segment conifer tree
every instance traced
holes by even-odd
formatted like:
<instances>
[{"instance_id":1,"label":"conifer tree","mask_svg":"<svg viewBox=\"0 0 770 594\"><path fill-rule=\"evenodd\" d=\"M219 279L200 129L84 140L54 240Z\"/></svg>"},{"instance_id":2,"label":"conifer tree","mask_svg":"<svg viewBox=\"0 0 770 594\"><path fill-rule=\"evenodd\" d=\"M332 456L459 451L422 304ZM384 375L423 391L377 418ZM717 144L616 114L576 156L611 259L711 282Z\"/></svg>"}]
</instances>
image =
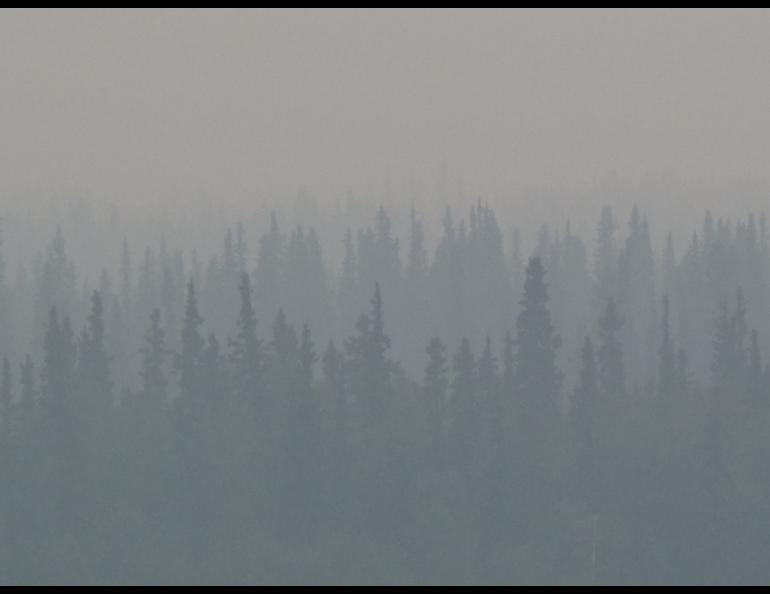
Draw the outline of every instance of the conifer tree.
<instances>
[{"instance_id":1,"label":"conifer tree","mask_svg":"<svg viewBox=\"0 0 770 594\"><path fill-rule=\"evenodd\" d=\"M201 372L201 362L204 346L204 342L199 330L203 320L198 311L197 299L194 285L191 279L188 283L184 318L181 339L181 351L177 358L176 366L178 377L181 402L182 406L188 410L192 407L196 407L199 403L200 398Z\"/></svg>"},{"instance_id":2,"label":"conifer tree","mask_svg":"<svg viewBox=\"0 0 770 594\"><path fill-rule=\"evenodd\" d=\"M102 406L110 402L112 385L110 377L109 364L109 357L106 351L102 297L98 291L94 291L91 300L91 308L87 320L87 324L80 339L80 351L79 370L81 383L89 398L93 400L93 404L101 403Z\"/></svg>"},{"instance_id":3,"label":"conifer tree","mask_svg":"<svg viewBox=\"0 0 770 594\"><path fill-rule=\"evenodd\" d=\"M166 359L169 353L166 346L165 332L160 323L160 310L155 307L150 316L150 324L144 336L144 344L141 350L142 358L141 376L142 382L142 392L145 403L151 406L162 406L166 401L168 384L165 371Z\"/></svg>"},{"instance_id":4,"label":"conifer tree","mask_svg":"<svg viewBox=\"0 0 770 594\"><path fill-rule=\"evenodd\" d=\"M76 359L77 354L69 318L60 323L56 308L52 307L50 311L44 342L43 365L41 372L43 404L53 411L66 407L72 394L74 387Z\"/></svg>"},{"instance_id":5,"label":"conifer tree","mask_svg":"<svg viewBox=\"0 0 770 594\"><path fill-rule=\"evenodd\" d=\"M600 343L597 355L597 359L599 387L604 396L617 399L625 394L626 387L625 382L625 373L622 344L620 337L620 331L623 325L623 320L619 315L614 301L611 297L607 303L604 314L599 323L599 333Z\"/></svg>"},{"instance_id":6,"label":"conifer tree","mask_svg":"<svg viewBox=\"0 0 770 594\"><path fill-rule=\"evenodd\" d=\"M556 352L561 342L555 332L547 305L548 295L544 269L540 258L534 256L527 266L524 292L521 302L521 310L516 323L517 330L516 343L514 380L517 393L526 422L543 423L555 418L562 382L562 375L556 365Z\"/></svg>"},{"instance_id":7,"label":"conifer tree","mask_svg":"<svg viewBox=\"0 0 770 594\"><path fill-rule=\"evenodd\" d=\"M589 440L593 438L595 422L598 413L599 399L598 373L594 348L590 337L586 337L581 352L581 366L579 380L573 392L571 413L580 435L580 439Z\"/></svg>"},{"instance_id":8,"label":"conifer tree","mask_svg":"<svg viewBox=\"0 0 770 594\"><path fill-rule=\"evenodd\" d=\"M426 366L423 388L426 400L426 404L429 426L434 435L434 439L439 439L442 429L444 409L447 396L448 380L447 375L448 371L446 355L446 347L438 337L432 337L429 342L426 351L428 355L428 362Z\"/></svg>"},{"instance_id":9,"label":"conifer tree","mask_svg":"<svg viewBox=\"0 0 770 594\"><path fill-rule=\"evenodd\" d=\"M283 309L279 309L272 328L272 338L269 346L268 369L268 381L274 402L286 401L292 397L298 385L297 377L299 372L299 347L295 329L287 320Z\"/></svg>"},{"instance_id":10,"label":"conifer tree","mask_svg":"<svg viewBox=\"0 0 770 594\"><path fill-rule=\"evenodd\" d=\"M335 431L339 432L343 432L347 430L347 402L344 365L344 355L336 347L333 340L329 342L323 356L323 373L327 387L331 392L333 398L334 408L334 423Z\"/></svg>"},{"instance_id":11,"label":"conifer tree","mask_svg":"<svg viewBox=\"0 0 770 594\"><path fill-rule=\"evenodd\" d=\"M388 356L390 345L390 337L385 333L383 307L379 283L375 283L375 291L371 303L371 313L361 315L356 325L357 334L349 339L346 346L350 360L351 384L355 395L361 404L367 423L378 424L382 421L389 399L392 394L392 364Z\"/></svg>"},{"instance_id":12,"label":"conifer tree","mask_svg":"<svg viewBox=\"0 0 770 594\"><path fill-rule=\"evenodd\" d=\"M257 321L252 301L252 293L251 282L248 274L244 272L241 276L241 281L239 286L240 302L236 337L230 341L231 352L230 357L233 373L234 388L236 397L243 402L256 402L259 396L262 382L263 360L262 345L257 336Z\"/></svg>"}]
</instances>

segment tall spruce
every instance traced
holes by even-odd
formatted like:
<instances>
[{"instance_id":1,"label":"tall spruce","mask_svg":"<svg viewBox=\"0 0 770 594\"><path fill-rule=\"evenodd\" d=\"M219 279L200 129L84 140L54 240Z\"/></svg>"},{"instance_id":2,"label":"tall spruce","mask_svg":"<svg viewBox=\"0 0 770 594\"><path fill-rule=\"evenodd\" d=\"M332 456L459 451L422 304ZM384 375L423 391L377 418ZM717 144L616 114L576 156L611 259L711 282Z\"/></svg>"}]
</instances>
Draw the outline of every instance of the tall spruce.
<instances>
[{"instance_id":1,"label":"tall spruce","mask_svg":"<svg viewBox=\"0 0 770 594\"><path fill-rule=\"evenodd\" d=\"M539 257L533 257L527 266L523 297L520 302L521 310L516 322L517 329L515 359L514 382L525 422L541 423L553 420L557 413L563 377L557 366L556 352L561 342L553 326L547 304L548 294L544 267Z\"/></svg>"}]
</instances>

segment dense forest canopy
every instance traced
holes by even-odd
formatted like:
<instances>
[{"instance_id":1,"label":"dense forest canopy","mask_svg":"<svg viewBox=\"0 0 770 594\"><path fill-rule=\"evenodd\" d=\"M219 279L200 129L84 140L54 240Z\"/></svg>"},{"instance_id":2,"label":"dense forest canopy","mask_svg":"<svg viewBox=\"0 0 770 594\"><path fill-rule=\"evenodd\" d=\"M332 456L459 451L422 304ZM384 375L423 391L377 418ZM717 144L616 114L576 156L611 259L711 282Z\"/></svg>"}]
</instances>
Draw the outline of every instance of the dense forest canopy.
<instances>
[{"instance_id":1,"label":"dense forest canopy","mask_svg":"<svg viewBox=\"0 0 770 594\"><path fill-rule=\"evenodd\" d=\"M590 232L581 232L565 220L556 225L504 226L483 199L427 217L417 207L361 212L351 199L335 212L334 233L271 211L261 219L208 225L220 232L215 251L169 241L181 221L164 218L151 239L145 226L102 224L81 204L68 224L6 218L0 262L0 582L11 583L766 583L770 577L770 473L770 374L766 347L770 329L770 232L763 212L730 221L705 212L687 232L654 229L642 208L620 213L602 207ZM70 249L71 233L100 238L82 266ZM32 227L49 238L32 250L11 250L31 240L13 235Z\"/></svg>"}]
</instances>

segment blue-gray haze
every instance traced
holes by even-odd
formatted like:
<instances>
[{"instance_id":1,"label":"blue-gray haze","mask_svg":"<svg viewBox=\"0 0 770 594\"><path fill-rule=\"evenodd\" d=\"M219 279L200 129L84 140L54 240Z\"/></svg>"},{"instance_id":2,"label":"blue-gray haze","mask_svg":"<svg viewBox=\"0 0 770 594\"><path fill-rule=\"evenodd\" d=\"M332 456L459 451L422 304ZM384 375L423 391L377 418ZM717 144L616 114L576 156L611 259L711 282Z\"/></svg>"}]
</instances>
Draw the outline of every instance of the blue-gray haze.
<instances>
[{"instance_id":1,"label":"blue-gray haze","mask_svg":"<svg viewBox=\"0 0 770 594\"><path fill-rule=\"evenodd\" d=\"M292 11L0 10L0 584L22 584L419 584L714 584L766 584L770 578L770 234L766 214L770 185L770 17L768 11L378 10Z\"/></svg>"}]
</instances>

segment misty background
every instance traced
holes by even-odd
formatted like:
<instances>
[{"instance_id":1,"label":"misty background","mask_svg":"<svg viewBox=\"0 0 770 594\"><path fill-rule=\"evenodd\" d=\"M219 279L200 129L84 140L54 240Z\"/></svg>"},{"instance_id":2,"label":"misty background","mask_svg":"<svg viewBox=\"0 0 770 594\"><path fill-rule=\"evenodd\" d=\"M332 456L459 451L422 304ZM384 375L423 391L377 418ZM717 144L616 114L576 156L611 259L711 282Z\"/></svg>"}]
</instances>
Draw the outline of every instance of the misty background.
<instances>
[{"instance_id":1,"label":"misty background","mask_svg":"<svg viewBox=\"0 0 770 594\"><path fill-rule=\"evenodd\" d=\"M23 192L46 194L74 189L123 206L191 200L202 195L244 208L264 198L291 195L301 186L328 201L350 189L360 194L390 191L403 197L403 187L430 196L441 162L448 168L451 188L517 208L527 204L525 189L538 188L567 200L612 182L628 185L665 181L674 188L695 186L686 206L716 206L719 195L696 198L700 186L736 182L767 186L770 84L769 12L760 10L444 10L149 10L3 10L0 16L0 129L3 138L0 176L4 198ZM542 208L559 208L555 199Z\"/></svg>"}]
</instances>

